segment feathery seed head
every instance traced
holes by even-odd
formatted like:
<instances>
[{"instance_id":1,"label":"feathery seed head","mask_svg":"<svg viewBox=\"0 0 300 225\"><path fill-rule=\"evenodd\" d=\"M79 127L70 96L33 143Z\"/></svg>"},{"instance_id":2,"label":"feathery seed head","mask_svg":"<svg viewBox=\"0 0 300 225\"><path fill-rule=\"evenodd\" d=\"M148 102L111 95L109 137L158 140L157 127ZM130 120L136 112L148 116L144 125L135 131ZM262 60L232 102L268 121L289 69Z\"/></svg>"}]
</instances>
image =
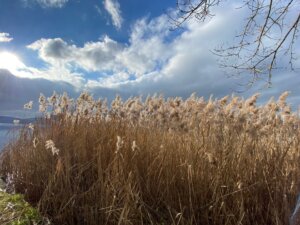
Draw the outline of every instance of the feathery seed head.
<instances>
[{"instance_id":1,"label":"feathery seed head","mask_svg":"<svg viewBox=\"0 0 300 225\"><path fill-rule=\"evenodd\" d=\"M119 136L117 136L116 151L117 154L123 146L124 144L124 143L123 139Z\"/></svg>"},{"instance_id":2,"label":"feathery seed head","mask_svg":"<svg viewBox=\"0 0 300 225\"><path fill-rule=\"evenodd\" d=\"M30 101L24 105L24 109L28 109L31 110L33 106L33 101Z\"/></svg>"},{"instance_id":3,"label":"feathery seed head","mask_svg":"<svg viewBox=\"0 0 300 225\"><path fill-rule=\"evenodd\" d=\"M50 149L51 150L53 155L58 155L58 154L60 150L57 148L56 148L54 143L53 140L47 140L45 144L45 148L48 149Z\"/></svg>"}]
</instances>

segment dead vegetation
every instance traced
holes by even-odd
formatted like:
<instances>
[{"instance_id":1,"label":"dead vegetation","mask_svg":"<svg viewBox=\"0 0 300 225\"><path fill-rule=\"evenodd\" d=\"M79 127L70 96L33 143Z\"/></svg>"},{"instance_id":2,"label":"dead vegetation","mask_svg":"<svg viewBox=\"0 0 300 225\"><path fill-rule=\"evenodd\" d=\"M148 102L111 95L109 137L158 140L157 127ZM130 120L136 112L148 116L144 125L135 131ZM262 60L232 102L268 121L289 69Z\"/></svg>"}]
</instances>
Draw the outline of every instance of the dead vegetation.
<instances>
[{"instance_id":1,"label":"dead vegetation","mask_svg":"<svg viewBox=\"0 0 300 225\"><path fill-rule=\"evenodd\" d=\"M193 95L189 99L171 98L166 100L159 96L148 97L145 101L138 97L129 99L124 103L118 96L108 108L104 100L95 100L84 92L76 101L71 99L65 94L61 96L55 94L48 99L41 95L40 100L40 111L45 112L45 117L23 129L18 140L7 147L1 156L1 172L11 177L11 184L18 193L23 193L27 200L38 206L40 212L55 224L81 225L118 224L163 224L184 225L201 224L218 225L222 224L235 225L287 224L293 209L299 189L300 131L299 116L293 113L285 101L288 93L283 93L277 102L273 100L262 106L256 106L257 94L246 100L235 97L226 97L219 99L206 101Z\"/></svg>"}]
</instances>

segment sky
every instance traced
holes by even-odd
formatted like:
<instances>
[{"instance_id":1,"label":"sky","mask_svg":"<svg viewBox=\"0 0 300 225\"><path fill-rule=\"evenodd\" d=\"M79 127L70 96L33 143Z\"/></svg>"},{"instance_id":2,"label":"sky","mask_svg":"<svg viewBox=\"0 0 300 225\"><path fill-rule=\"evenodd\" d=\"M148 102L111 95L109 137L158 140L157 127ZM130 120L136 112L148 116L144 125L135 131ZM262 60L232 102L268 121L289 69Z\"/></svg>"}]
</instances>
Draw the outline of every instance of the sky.
<instances>
[{"instance_id":1,"label":"sky","mask_svg":"<svg viewBox=\"0 0 300 225\"><path fill-rule=\"evenodd\" d=\"M117 94L125 98L135 95L162 94L167 97L172 96L187 97L194 92L207 98L211 95L217 98L234 93L246 97L257 92L261 93L263 102L272 96L276 98L284 91L291 91L289 101L295 109L300 103L300 81L299 70L292 71L287 70L275 72L272 79L272 88L265 88L265 81L258 82L248 91L238 92L245 89L242 84L252 77L228 77L226 71L219 66L217 56L212 53L213 49L223 43L232 42L236 34L242 29L248 14L247 9L237 9L241 1L228 1L213 9L214 17L202 23L195 20L188 20L181 29L172 30L169 16L175 12L176 0L154 0L150 1L140 0L0 0L0 114L12 114L22 110L23 104L32 99L36 103L40 92L50 96L53 91L60 92L66 91L72 96L76 96L83 91L87 91L93 94L96 98L101 97L113 98ZM298 54L295 64L300 65ZM300 50L300 45L296 43L296 49Z\"/></svg>"}]
</instances>

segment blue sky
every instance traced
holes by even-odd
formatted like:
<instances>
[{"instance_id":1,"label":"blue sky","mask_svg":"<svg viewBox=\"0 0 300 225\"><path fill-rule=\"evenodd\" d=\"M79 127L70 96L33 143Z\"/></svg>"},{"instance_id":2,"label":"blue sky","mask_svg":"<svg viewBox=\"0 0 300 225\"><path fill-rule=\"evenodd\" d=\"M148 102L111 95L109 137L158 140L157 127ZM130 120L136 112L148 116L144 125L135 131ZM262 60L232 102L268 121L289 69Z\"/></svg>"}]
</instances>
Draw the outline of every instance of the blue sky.
<instances>
[{"instance_id":1,"label":"blue sky","mask_svg":"<svg viewBox=\"0 0 300 225\"><path fill-rule=\"evenodd\" d=\"M61 0L54 0L52 5L50 0L1 0L0 17L0 31L10 34L13 38L13 42L0 46L2 50L10 50L20 54L25 62L35 64L37 60L31 57L32 52L27 50L26 46L33 42L42 38L55 38L59 37L70 43L74 43L81 46L88 41L96 41L103 36L108 34L114 40L124 43L128 42L131 25L138 19L144 17L152 18L163 14L173 4L172 0L166 1L161 1L157 0L151 1L140 1L138 0L122 1L122 9L120 9L120 18L126 18L126 22L122 22L122 27L117 29L113 25L113 21L110 14L105 8L105 4L100 0L91 0L87 1L79 0L71 0L67 1ZM62 1L61 5L57 3ZM50 2L47 4L42 2Z\"/></svg>"},{"instance_id":2,"label":"blue sky","mask_svg":"<svg viewBox=\"0 0 300 225\"><path fill-rule=\"evenodd\" d=\"M221 44L232 41L237 32L242 29L247 13L245 9L236 10L240 2L236 1L227 2L214 9L215 17L203 23L192 20L187 22L181 30L169 31L171 26L167 12L173 14L176 0L154 0L150 1L132 0L6 0L0 0L0 83L0 112L4 112L19 109L22 101L32 100L34 95L38 99L39 92L50 93L54 90L61 91L65 89L75 95L84 90L91 92L96 97L105 97L112 98L116 93L120 94L125 98L132 95L144 95L156 93L162 93L166 96L179 96L186 97L195 92L206 97L212 95L219 97L230 94L240 88L238 84L247 81L248 77L236 79L227 77L224 71L220 69L217 62L218 58L211 53L212 49ZM287 90L291 90L290 101L295 106L300 104L300 83L299 70L292 72L287 70L275 73L273 77L273 85L271 89L263 89L265 82L259 82L250 90L241 94L246 97L258 91L262 93L262 99L267 99L273 96L278 97L280 93ZM299 57L295 63L299 66Z\"/></svg>"}]
</instances>

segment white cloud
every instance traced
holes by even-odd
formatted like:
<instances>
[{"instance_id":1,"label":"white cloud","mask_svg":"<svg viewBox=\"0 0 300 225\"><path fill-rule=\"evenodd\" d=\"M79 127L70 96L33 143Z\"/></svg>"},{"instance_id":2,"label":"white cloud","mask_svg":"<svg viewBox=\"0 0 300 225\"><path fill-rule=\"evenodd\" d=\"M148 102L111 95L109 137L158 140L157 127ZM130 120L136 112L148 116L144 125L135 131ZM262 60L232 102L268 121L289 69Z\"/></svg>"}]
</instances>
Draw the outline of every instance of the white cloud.
<instances>
[{"instance_id":1,"label":"white cloud","mask_svg":"<svg viewBox=\"0 0 300 225\"><path fill-rule=\"evenodd\" d=\"M68 65L58 66L54 66L43 68L39 68L39 69L25 65L22 61L13 55L9 53L4 52L1 57L6 56L9 61L10 59L10 63L6 63L6 65L0 63L0 70L6 70L16 76L20 78L28 78L32 79L41 78L53 81L62 81L67 82L73 85L77 88L82 88L86 80L83 78L83 74L79 73L75 71Z\"/></svg>"},{"instance_id":2,"label":"white cloud","mask_svg":"<svg viewBox=\"0 0 300 225\"><path fill-rule=\"evenodd\" d=\"M86 87L89 89L94 88L100 88L98 87L105 88L118 88L119 85L123 83L127 83L130 78L130 75L127 73L123 72L119 72L112 75L105 75L97 80L88 80L85 86Z\"/></svg>"},{"instance_id":3,"label":"white cloud","mask_svg":"<svg viewBox=\"0 0 300 225\"><path fill-rule=\"evenodd\" d=\"M23 0L23 1L26 5L29 4L34 3L38 3L41 7L48 8L61 8L70 0Z\"/></svg>"},{"instance_id":4,"label":"white cloud","mask_svg":"<svg viewBox=\"0 0 300 225\"><path fill-rule=\"evenodd\" d=\"M245 10L233 10L232 5L225 9L221 8L216 17L204 23L200 23L189 20L183 30L169 31L168 17L164 15L150 20L145 18L137 21L132 27L128 44L120 43L106 36L97 41L88 42L81 46L68 43L61 38L51 39L40 39L27 47L37 51L41 59L49 65L38 73L50 76L54 79L67 81L77 86L91 90L95 93L104 94L103 89L121 93L126 96L159 92L168 96L177 95L186 97L194 92L204 96L212 94L216 97L221 97L239 89L236 84L248 79L248 77L237 80L227 78L219 68L217 62L217 56L211 53L212 49L222 43L231 41L238 29L242 26L243 20L236 20L245 16ZM300 95L295 87L299 85L299 79L295 83L296 76L289 75L285 79L286 85L281 88L279 78L285 75L277 73L273 75L274 83L273 95L290 86L294 91L294 96ZM77 71L84 70L95 74L99 73L99 78L90 78ZM258 88L243 95L250 95L261 87L259 83ZM270 96L272 92L268 91L265 96ZM295 97L296 101L300 103L300 99ZM294 81L287 78L292 76Z\"/></svg>"},{"instance_id":5,"label":"white cloud","mask_svg":"<svg viewBox=\"0 0 300 225\"><path fill-rule=\"evenodd\" d=\"M69 46L66 42L59 38L54 38L56 39L41 39L35 42L28 46L27 47L33 50L39 50L39 54L40 58L47 62L51 64L54 64L66 61L71 57L72 57L77 47L70 45Z\"/></svg>"},{"instance_id":6,"label":"white cloud","mask_svg":"<svg viewBox=\"0 0 300 225\"><path fill-rule=\"evenodd\" d=\"M0 42L9 42L13 40L13 39L10 35L9 33L0 33Z\"/></svg>"},{"instance_id":7,"label":"white cloud","mask_svg":"<svg viewBox=\"0 0 300 225\"><path fill-rule=\"evenodd\" d=\"M134 90L160 91L173 92L177 91L178 94L194 91L203 88L207 89L211 86L224 90L220 86L227 82L218 69L215 56L211 54L209 47L220 41L221 37L218 38L217 31L224 27L224 23L229 23L234 24L233 21L226 20L226 16L203 25L195 23L190 23L183 33L177 31L173 32L169 31L169 24L167 15L163 15L150 21L144 18L138 21L133 25L128 45L119 43L106 36L101 40L94 42L88 42L81 47L76 45L70 44L59 38L53 39L42 39L35 42L27 47L33 50L38 51L39 57L49 64L50 68L64 67L85 69L88 72L99 72L99 79L91 80L87 78L86 87L89 88L101 87L118 88L120 89L126 86L135 87ZM213 85L209 84L209 80L215 83ZM211 72L214 75L206 75Z\"/></svg>"},{"instance_id":8,"label":"white cloud","mask_svg":"<svg viewBox=\"0 0 300 225\"><path fill-rule=\"evenodd\" d=\"M122 50L124 46L114 41L107 36L106 35L103 39L96 42L89 42L85 43L83 47L68 44L63 40L59 38L51 39L41 39L26 47L30 49L38 51L40 58L49 64L53 66L67 65L74 65L75 67L79 67L87 71L91 72L95 71L114 70L118 66L114 62L117 56Z\"/></svg>"},{"instance_id":9,"label":"white cloud","mask_svg":"<svg viewBox=\"0 0 300 225\"><path fill-rule=\"evenodd\" d=\"M143 19L138 21L134 24L130 38L129 45L117 57L117 61L125 67L130 74L134 74L137 78L145 74L155 71L159 68L166 64L168 60L173 54L172 42L168 42L166 39L170 33L169 28L168 20L167 16L163 15L150 21Z\"/></svg>"},{"instance_id":10,"label":"white cloud","mask_svg":"<svg viewBox=\"0 0 300 225\"><path fill-rule=\"evenodd\" d=\"M112 19L113 25L118 29L120 29L122 25L123 21L123 19L121 15L120 5L118 1L116 0L104 0L104 6L107 11L110 15Z\"/></svg>"},{"instance_id":11,"label":"white cloud","mask_svg":"<svg viewBox=\"0 0 300 225\"><path fill-rule=\"evenodd\" d=\"M60 8L62 7L69 1L67 0L37 0L39 4L43 5L41 6L50 7Z\"/></svg>"},{"instance_id":12,"label":"white cloud","mask_svg":"<svg viewBox=\"0 0 300 225\"><path fill-rule=\"evenodd\" d=\"M94 5L94 7L97 12L101 17L102 15L103 14L101 9L98 5Z\"/></svg>"},{"instance_id":13,"label":"white cloud","mask_svg":"<svg viewBox=\"0 0 300 225\"><path fill-rule=\"evenodd\" d=\"M69 44L60 38L50 39L41 39L31 44L27 47L38 52L40 58L52 66L58 67L62 65L67 65L76 67L91 72L111 73L112 74L125 72L134 77L138 77L156 70L164 64L172 54L172 50L169 48L169 44L164 39L169 32L166 32L168 24L166 16L163 16L148 22L144 19L140 20L134 25L128 45L116 42L107 36L104 36L101 40L94 42L87 42L82 47L71 44ZM164 26L160 25L164 22Z\"/></svg>"}]
</instances>

